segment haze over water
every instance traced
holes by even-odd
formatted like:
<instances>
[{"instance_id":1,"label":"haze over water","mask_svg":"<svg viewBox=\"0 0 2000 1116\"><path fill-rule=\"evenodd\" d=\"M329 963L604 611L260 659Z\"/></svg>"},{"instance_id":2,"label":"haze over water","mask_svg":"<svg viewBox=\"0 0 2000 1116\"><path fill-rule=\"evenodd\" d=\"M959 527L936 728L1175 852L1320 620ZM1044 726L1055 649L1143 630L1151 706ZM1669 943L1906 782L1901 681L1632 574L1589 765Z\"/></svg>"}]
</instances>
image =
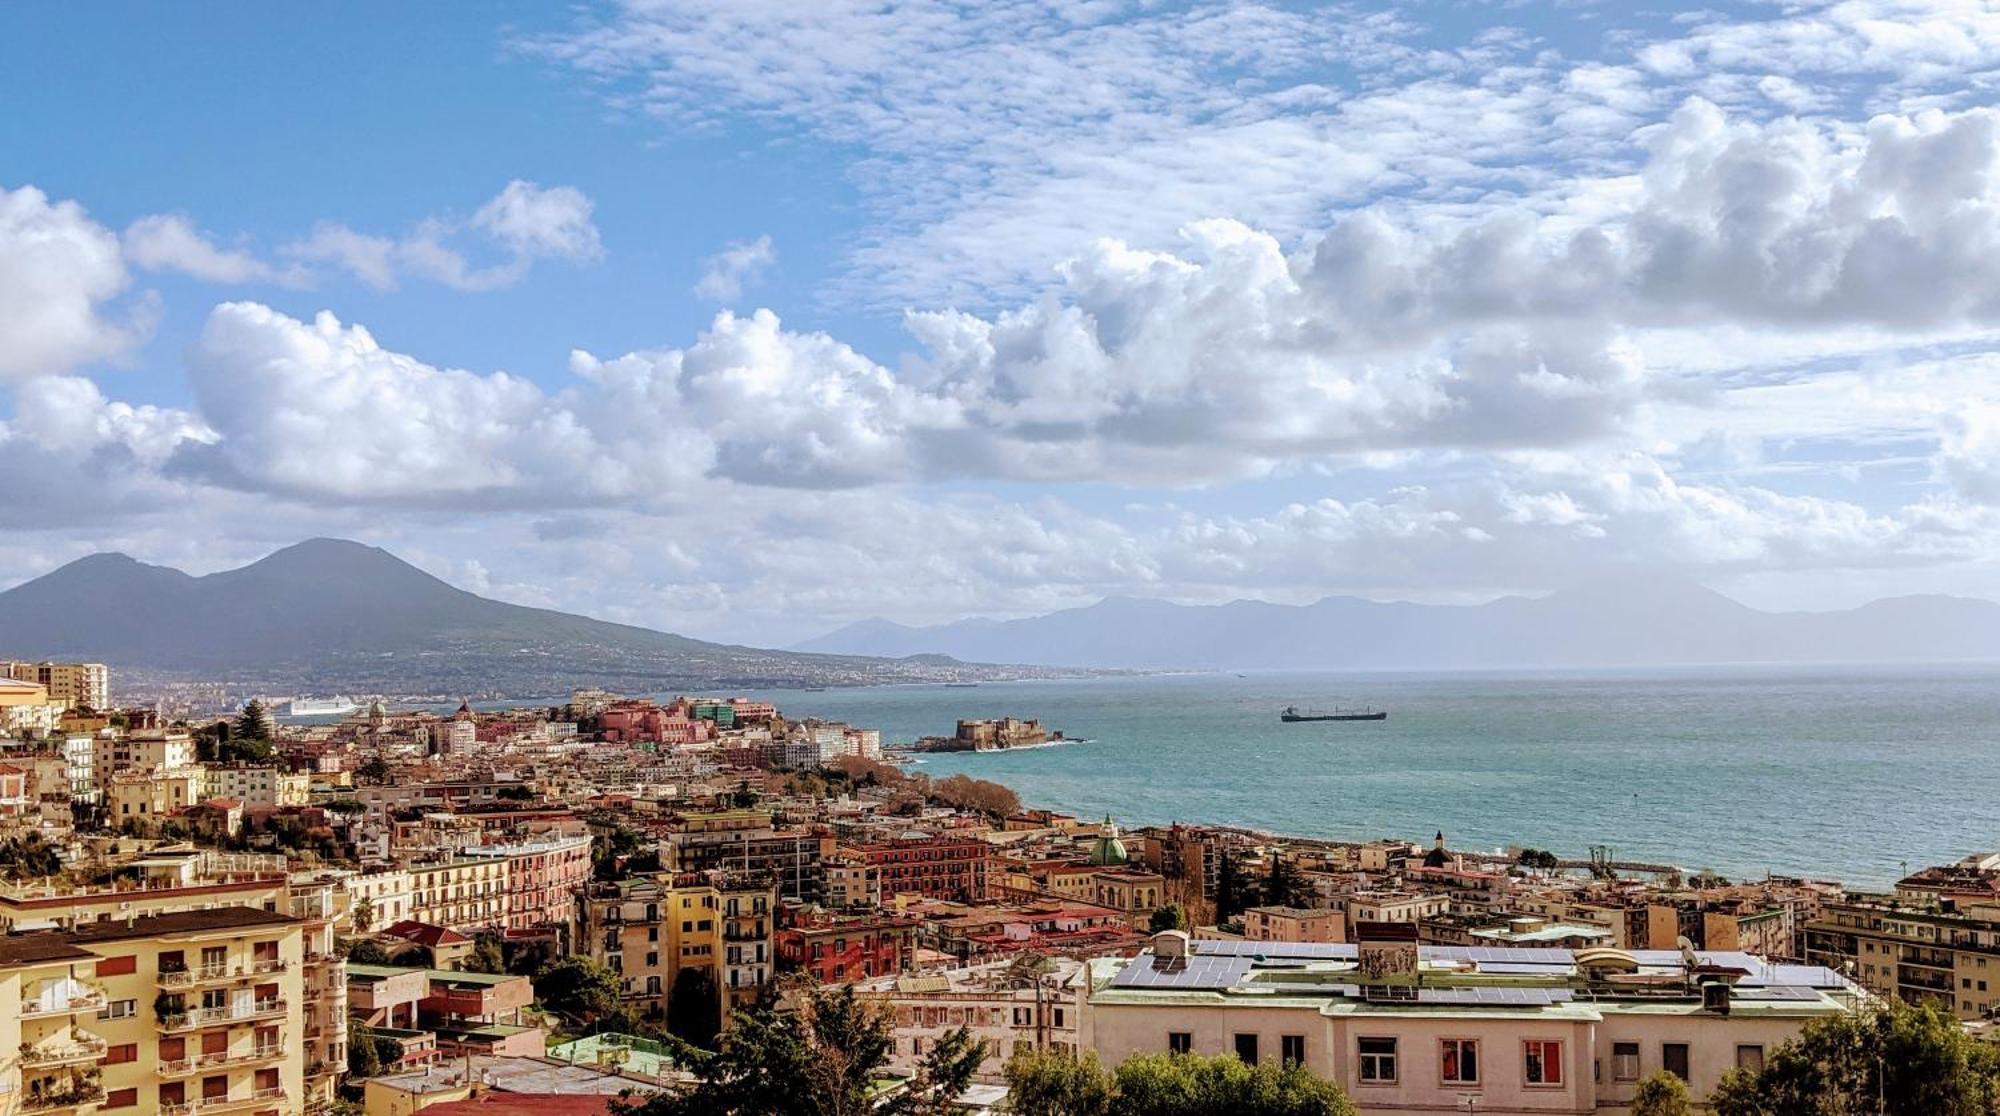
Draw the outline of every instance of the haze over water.
<instances>
[{"instance_id":1,"label":"haze over water","mask_svg":"<svg viewBox=\"0 0 2000 1116\"><path fill-rule=\"evenodd\" d=\"M1007 783L1029 804L1134 824L1197 821L1324 837L1425 839L1441 828L1454 848L1541 847L1581 859L1595 843L1610 844L1620 859L1665 862L1742 877L1770 872L1835 878L1857 887L1885 888L1904 870L2000 845L2000 665L1915 667L1715 667L1618 672L1402 674L1260 673L987 684L975 688L905 687L766 693L790 715L817 715L882 729L885 742L951 732L958 717L1032 716L1089 744L990 754L934 755L918 769L935 777L962 772ZM1338 702L1388 708L1387 722L1280 724L1277 713L1286 704L1329 706Z\"/></svg>"}]
</instances>

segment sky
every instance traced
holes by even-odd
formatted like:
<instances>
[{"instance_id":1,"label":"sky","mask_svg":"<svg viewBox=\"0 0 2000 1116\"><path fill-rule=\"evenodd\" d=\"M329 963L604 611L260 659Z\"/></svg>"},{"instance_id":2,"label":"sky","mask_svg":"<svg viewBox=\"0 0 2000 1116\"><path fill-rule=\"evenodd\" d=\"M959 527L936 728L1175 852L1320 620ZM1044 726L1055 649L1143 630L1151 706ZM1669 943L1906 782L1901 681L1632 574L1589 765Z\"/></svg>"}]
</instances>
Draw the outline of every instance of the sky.
<instances>
[{"instance_id":1,"label":"sky","mask_svg":"<svg viewBox=\"0 0 2000 1116\"><path fill-rule=\"evenodd\" d=\"M781 646L866 617L918 623L1039 613L1116 596L1304 603L1328 595L1465 603L1599 579L1693 578L1761 608L1828 609L1911 592L2000 597L2000 19L1982 2L1895 0L1721 5L985 0L963 3L638 0L616 5L0 5L0 242L0 587L105 549L203 574L316 535L363 539L478 593L733 642Z\"/></svg>"}]
</instances>

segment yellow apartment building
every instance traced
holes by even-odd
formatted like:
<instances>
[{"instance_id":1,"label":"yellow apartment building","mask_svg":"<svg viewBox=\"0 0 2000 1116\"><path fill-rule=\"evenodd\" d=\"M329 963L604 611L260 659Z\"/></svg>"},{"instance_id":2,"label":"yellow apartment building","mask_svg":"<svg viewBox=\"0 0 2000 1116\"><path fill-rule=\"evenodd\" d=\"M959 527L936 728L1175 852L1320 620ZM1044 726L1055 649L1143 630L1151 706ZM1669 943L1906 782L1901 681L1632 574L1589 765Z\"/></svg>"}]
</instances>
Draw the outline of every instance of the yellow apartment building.
<instances>
[{"instance_id":1,"label":"yellow apartment building","mask_svg":"<svg viewBox=\"0 0 2000 1116\"><path fill-rule=\"evenodd\" d=\"M287 915L239 906L100 921L0 938L0 1043L0 1049L21 1054L0 1064L0 1115L90 1112L170 1116L237 1113L285 1116L305 1110L307 1094L303 1003L304 923Z\"/></svg>"}]
</instances>

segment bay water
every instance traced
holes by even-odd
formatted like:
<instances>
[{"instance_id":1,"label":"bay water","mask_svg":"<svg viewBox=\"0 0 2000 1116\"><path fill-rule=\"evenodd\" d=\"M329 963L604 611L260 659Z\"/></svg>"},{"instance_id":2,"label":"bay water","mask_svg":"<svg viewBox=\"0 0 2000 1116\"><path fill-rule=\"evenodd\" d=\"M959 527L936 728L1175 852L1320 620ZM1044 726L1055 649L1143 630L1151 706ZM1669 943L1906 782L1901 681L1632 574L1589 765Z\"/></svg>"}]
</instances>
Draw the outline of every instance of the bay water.
<instances>
[{"instance_id":1,"label":"bay water","mask_svg":"<svg viewBox=\"0 0 2000 1116\"><path fill-rule=\"evenodd\" d=\"M1077 680L761 692L790 716L819 716L883 730L884 743L952 733L957 718L1031 717L1086 743L997 753L928 755L916 769L937 778L960 772L1010 785L1027 804L1133 825L1176 821L1253 827L1273 832L1356 840L1387 836L1426 842L1440 829L1454 848L1537 847L1580 859L1600 843L1621 859L1710 868L1739 879L1771 873L1837 879L1856 887L1885 888L1905 870L2000 846L2000 665L1892 666L1762 666L1529 673L1260 673L1138 676ZM1385 722L1280 723L1281 708L1339 705L1385 707Z\"/></svg>"}]
</instances>

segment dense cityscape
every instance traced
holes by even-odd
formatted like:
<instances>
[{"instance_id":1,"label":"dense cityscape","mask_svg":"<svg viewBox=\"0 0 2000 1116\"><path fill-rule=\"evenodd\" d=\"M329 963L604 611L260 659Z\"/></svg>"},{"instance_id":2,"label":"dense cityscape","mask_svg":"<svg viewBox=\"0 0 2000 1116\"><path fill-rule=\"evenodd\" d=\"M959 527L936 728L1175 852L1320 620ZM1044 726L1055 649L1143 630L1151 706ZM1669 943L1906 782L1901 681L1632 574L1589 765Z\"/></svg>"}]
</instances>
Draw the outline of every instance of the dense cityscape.
<instances>
[{"instance_id":1,"label":"dense cityscape","mask_svg":"<svg viewBox=\"0 0 2000 1116\"><path fill-rule=\"evenodd\" d=\"M1882 895L1815 878L1728 880L1675 867L1527 848L1482 854L1431 841L1302 839L1186 822L1136 828L1039 809L986 779L924 777L905 750L869 727L788 716L770 703L729 696L638 699L581 689L559 707L394 711L379 703L296 721L252 701L233 716L179 721L121 703L103 664L11 661L0 670L0 929L0 1048L19 1051L0 1083L5 1112L573 1112L698 1110L729 1084L710 1057L783 1018L825 1020L844 1007L881 1028L880 1058L859 1070L871 1105L938 1103L940 1112L1088 1110L1075 1095L1046 1105L1048 1067L1147 1067L1147 1055L1203 1056L1333 1083L1359 1112L1654 1112L1658 1094L1727 1106L1813 1031L1905 1003L1983 1049L1999 1006L2000 853L1915 870ZM928 748L1041 747L1051 735L1033 719L965 720Z\"/></svg>"}]
</instances>

